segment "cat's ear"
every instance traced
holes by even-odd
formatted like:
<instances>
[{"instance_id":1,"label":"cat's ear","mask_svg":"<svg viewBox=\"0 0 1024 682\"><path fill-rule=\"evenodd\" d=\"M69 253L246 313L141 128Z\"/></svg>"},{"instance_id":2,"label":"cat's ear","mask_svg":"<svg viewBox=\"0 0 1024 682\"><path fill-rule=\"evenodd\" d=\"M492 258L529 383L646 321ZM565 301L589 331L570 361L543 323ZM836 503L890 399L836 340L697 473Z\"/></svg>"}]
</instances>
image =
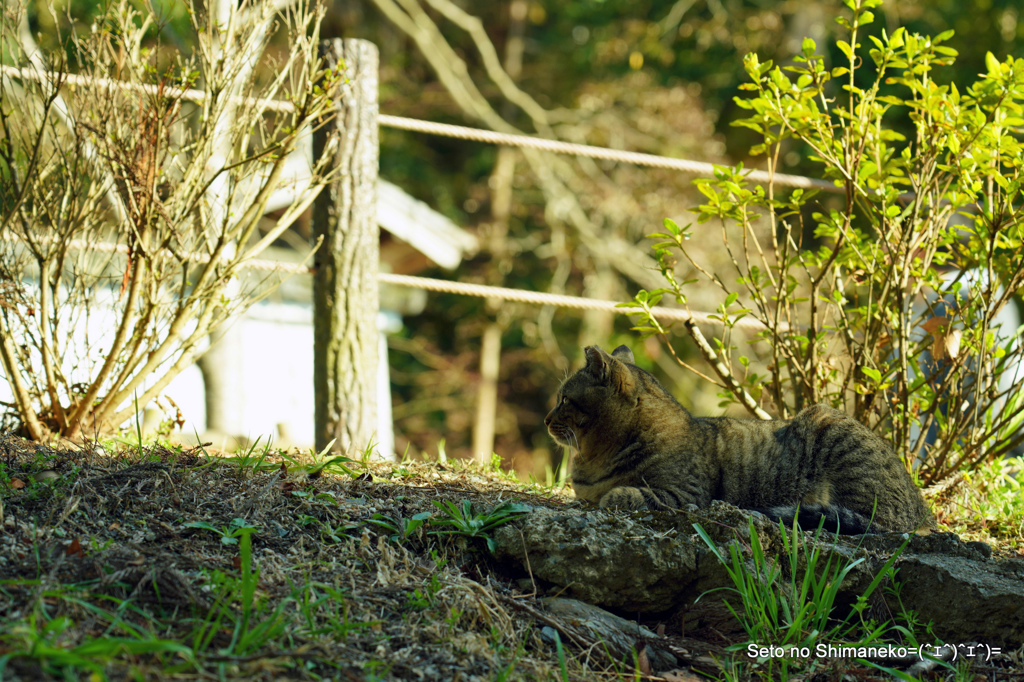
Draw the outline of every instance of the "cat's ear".
<instances>
[{"instance_id":1,"label":"cat's ear","mask_svg":"<svg viewBox=\"0 0 1024 682\"><path fill-rule=\"evenodd\" d=\"M625 362L631 364L636 364L634 356L630 348L625 345L621 345L612 352L611 356Z\"/></svg>"},{"instance_id":2,"label":"cat's ear","mask_svg":"<svg viewBox=\"0 0 1024 682\"><path fill-rule=\"evenodd\" d=\"M586 361L585 369L601 381L607 380L610 365L613 358L600 348L596 346L586 346L584 350Z\"/></svg>"},{"instance_id":3,"label":"cat's ear","mask_svg":"<svg viewBox=\"0 0 1024 682\"><path fill-rule=\"evenodd\" d=\"M618 358L611 355L596 346L587 346L584 350L587 361L585 369L601 382L615 388L622 393L628 393L634 387L634 381L632 373Z\"/></svg>"}]
</instances>

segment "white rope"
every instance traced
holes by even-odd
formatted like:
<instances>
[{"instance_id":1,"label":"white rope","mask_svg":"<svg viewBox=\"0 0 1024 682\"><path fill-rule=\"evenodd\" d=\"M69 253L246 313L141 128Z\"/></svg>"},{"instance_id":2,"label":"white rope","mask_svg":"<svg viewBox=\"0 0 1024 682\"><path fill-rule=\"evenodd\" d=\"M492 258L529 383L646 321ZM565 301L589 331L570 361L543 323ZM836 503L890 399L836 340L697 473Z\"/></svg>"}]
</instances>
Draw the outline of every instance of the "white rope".
<instances>
[{"instance_id":1,"label":"white rope","mask_svg":"<svg viewBox=\"0 0 1024 682\"><path fill-rule=\"evenodd\" d=\"M0 73L11 77L48 83L52 85L57 82L84 87L96 86L110 90L114 89L144 93L153 96L174 97L195 102L202 102L212 97L206 91L169 86L160 87L150 84L138 84L112 79L82 76L73 74L53 72L44 72L33 69L0 65ZM228 96L228 101L238 105L255 105L267 110L283 113L289 113L295 111L294 103L270 99L235 96Z\"/></svg>"},{"instance_id":2,"label":"white rope","mask_svg":"<svg viewBox=\"0 0 1024 682\"><path fill-rule=\"evenodd\" d=\"M621 308L617 302L539 292L403 275L381 272L378 276L380 282L435 291L471 296L498 299L506 301L584 310L599 310L619 314L638 314L639 308ZM698 322L722 326L721 319L708 313L655 306L650 310L659 321L679 321L694 320ZM748 316L735 322L734 326L759 331L765 329L764 325Z\"/></svg>"},{"instance_id":3,"label":"white rope","mask_svg":"<svg viewBox=\"0 0 1024 682\"><path fill-rule=\"evenodd\" d=\"M381 126L506 146L536 149L556 153L589 157L642 166L670 169L714 178L716 166L710 163L586 145L524 135L511 134L382 114L378 119ZM91 78L70 74L62 74L5 66L0 66L0 72L20 79L54 83L59 79L74 85L96 85L110 89L115 88L200 102L209 98L208 93L198 90L164 86L162 91L155 85L137 84L103 78ZM845 191L830 181L750 169L745 176L750 181L763 184L772 182L776 185L833 192ZM270 99L233 96L230 101L242 105L254 105L267 110L287 113L295 110L293 103Z\"/></svg>"},{"instance_id":4,"label":"white rope","mask_svg":"<svg viewBox=\"0 0 1024 682\"><path fill-rule=\"evenodd\" d=\"M302 264L263 259L249 259L239 263L240 267L250 269L282 272L293 275L298 274L311 274L311 269L307 266ZM73 239L66 242L68 250L88 251L124 255L129 255L131 251L128 245L111 242L93 241L78 239ZM198 265L206 264L211 260L208 255L197 253L179 254L169 251L164 251L166 255ZM51 244L59 242L58 238L42 235L34 237L35 241L41 244ZM0 240L13 243L19 243L25 240L13 234L5 233L0 236Z\"/></svg>"},{"instance_id":5,"label":"white rope","mask_svg":"<svg viewBox=\"0 0 1024 682\"><path fill-rule=\"evenodd\" d=\"M507 146L530 148L557 153L595 158L643 166L671 169L708 177L714 177L716 166L709 163L599 147L530 136L510 134L388 115L379 115L380 125L407 130ZM748 180L764 184L773 182L778 185L835 192L845 191L831 182L799 176L775 173L759 170L749 170L745 176Z\"/></svg>"},{"instance_id":6,"label":"white rope","mask_svg":"<svg viewBox=\"0 0 1024 682\"><path fill-rule=\"evenodd\" d=\"M380 272L378 278L381 283L440 292L537 305L548 305L563 308L582 310L599 310L617 314L638 314L638 308L621 308L617 302L492 286ZM721 320L709 313L656 306L650 309L659 322L673 322L693 319L700 323L720 326L724 325ZM312 269L307 265L262 259L250 259L240 264L242 268L291 274L312 274ZM130 251L127 245L108 242L94 242L76 239L68 242L68 248L126 255ZM765 329L764 325L752 318L746 317L734 322L735 327L759 331ZM194 253L186 256L188 262L198 264L209 263L209 256ZM3 234L0 240L10 242L20 241L15 235ZM42 241L53 242L54 238L42 237Z\"/></svg>"}]
</instances>

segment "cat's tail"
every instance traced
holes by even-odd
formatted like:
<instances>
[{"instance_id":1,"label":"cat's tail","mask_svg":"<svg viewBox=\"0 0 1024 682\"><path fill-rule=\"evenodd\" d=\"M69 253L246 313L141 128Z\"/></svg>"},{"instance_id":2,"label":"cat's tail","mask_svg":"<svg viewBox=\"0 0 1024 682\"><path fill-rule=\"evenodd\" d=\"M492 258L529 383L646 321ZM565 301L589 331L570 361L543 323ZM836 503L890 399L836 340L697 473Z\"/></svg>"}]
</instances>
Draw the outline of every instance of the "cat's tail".
<instances>
[{"instance_id":1,"label":"cat's tail","mask_svg":"<svg viewBox=\"0 0 1024 682\"><path fill-rule=\"evenodd\" d=\"M803 530L814 531L821 527L824 531L844 535L856 535L870 533L882 533L888 531L864 515L841 506L813 504L796 506L782 506L753 509L775 521L781 521L786 526L791 527L795 519L798 526Z\"/></svg>"}]
</instances>

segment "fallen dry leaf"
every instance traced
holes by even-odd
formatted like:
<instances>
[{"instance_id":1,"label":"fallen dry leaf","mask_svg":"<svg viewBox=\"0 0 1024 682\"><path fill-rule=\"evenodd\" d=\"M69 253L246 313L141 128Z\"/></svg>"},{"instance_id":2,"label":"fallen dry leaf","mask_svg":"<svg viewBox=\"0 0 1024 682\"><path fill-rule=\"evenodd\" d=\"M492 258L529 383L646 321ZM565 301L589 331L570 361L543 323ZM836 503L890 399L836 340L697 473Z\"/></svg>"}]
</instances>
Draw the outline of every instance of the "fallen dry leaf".
<instances>
[{"instance_id":1,"label":"fallen dry leaf","mask_svg":"<svg viewBox=\"0 0 1024 682\"><path fill-rule=\"evenodd\" d=\"M84 550L78 538L74 538L66 549L66 554L69 556L75 556L82 559L85 555Z\"/></svg>"},{"instance_id":2,"label":"fallen dry leaf","mask_svg":"<svg viewBox=\"0 0 1024 682\"><path fill-rule=\"evenodd\" d=\"M302 487L293 481L288 480L284 480L277 483L277 487L281 490L286 493L290 493L294 491L302 490Z\"/></svg>"},{"instance_id":3,"label":"fallen dry leaf","mask_svg":"<svg viewBox=\"0 0 1024 682\"><path fill-rule=\"evenodd\" d=\"M640 672L645 675L653 675L654 673L650 660L646 643L644 643L640 646L637 658L637 666Z\"/></svg>"}]
</instances>

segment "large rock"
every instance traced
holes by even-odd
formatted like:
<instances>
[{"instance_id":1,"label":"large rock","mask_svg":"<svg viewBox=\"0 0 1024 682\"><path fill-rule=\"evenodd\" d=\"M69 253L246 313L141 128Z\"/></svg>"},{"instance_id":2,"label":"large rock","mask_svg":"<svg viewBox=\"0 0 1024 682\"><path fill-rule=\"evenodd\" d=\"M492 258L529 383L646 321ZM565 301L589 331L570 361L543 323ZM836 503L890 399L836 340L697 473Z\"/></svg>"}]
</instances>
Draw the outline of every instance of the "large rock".
<instances>
[{"instance_id":1,"label":"large rock","mask_svg":"<svg viewBox=\"0 0 1024 682\"><path fill-rule=\"evenodd\" d=\"M947 641L961 642L974 640L1016 648L1024 641L1024 560L973 559L939 554L909 554L897 563L899 570L898 579L904 583L899 596L906 607L917 611L921 620L934 623L934 632Z\"/></svg>"},{"instance_id":2,"label":"large rock","mask_svg":"<svg viewBox=\"0 0 1024 682\"><path fill-rule=\"evenodd\" d=\"M566 589L565 594L588 603L630 611L650 611L663 610L678 601L681 589L696 577L698 556L706 552L695 542L679 542L678 538L656 533L633 518L602 513L584 514L537 509L517 523L504 526L496 532L497 557L514 559L525 566L527 559L534 575Z\"/></svg>"},{"instance_id":3,"label":"large rock","mask_svg":"<svg viewBox=\"0 0 1024 682\"><path fill-rule=\"evenodd\" d=\"M714 588L734 586L723 566L692 527L699 522L726 558L732 544L749 560L751 514L717 501L707 508L692 512L652 512L614 513L597 510L537 510L496 531L496 556L528 566L533 575L555 585L561 594L624 613L658 613L692 604L701 593ZM896 563L902 606L918 613L924 622L932 621L935 635L951 642L982 641L993 646L1016 647L1024 638L1024 560L992 558L984 543L961 543L953 534L934 533L925 537L890 534L836 538L826 533L817 541L808 533L803 536L845 563L861 560L845 578L838 599L851 603L862 594L889 557L903 545L907 545ZM787 567L780 533L776 525L755 514L752 524L766 553L778 556Z\"/></svg>"}]
</instances>

